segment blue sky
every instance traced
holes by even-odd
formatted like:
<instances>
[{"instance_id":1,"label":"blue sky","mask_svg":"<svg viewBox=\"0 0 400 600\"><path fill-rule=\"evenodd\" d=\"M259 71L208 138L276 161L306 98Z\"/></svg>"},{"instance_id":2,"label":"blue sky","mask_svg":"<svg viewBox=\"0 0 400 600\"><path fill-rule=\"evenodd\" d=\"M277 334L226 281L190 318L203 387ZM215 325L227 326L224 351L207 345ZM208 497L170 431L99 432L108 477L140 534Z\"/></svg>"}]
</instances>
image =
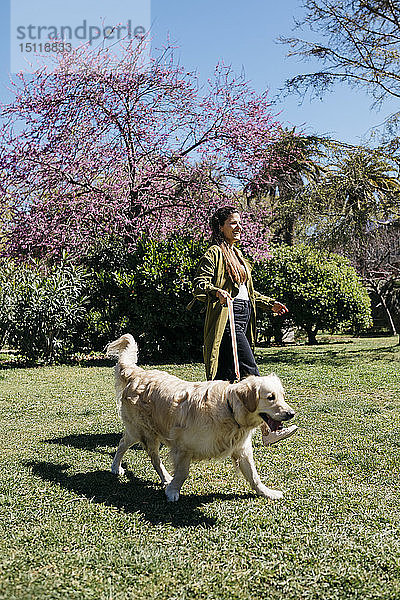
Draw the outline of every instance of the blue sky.
<instances>
[{"instance_id":1,"label":"blue sky","mask_svg":"<svg viewBox=\"0 0 400 600\"><path fill-rule=\"evenodd\" d=\"M178 47L176 52L182 65L189 70L196 69L201 80L206 80L220 59L231 65L236 72L245 72L246 77L258 92L268 88L272 98L287 78L305 70L305 65L286 57L287 48L275 42L279 35L288 36L293 34L294 17L302 15L301 0L249 0L242 2L231 0L153 0L151 4L151 21L153 45L159 47L164 44L168 34ZM306 101L299 107L297 98L291 97L282 100L277 106L281 121L291 126L295 126L309 133L328 134L336 139L355 144L365 142L372 127L381 123L394 109L394 105L384 106L379 112L370 110L371 99L362 92L343 85L326 95L322 101ZM11 97L7 90L10 68L10 0L0 0L0 102L7 102ZM122 1L125 5L132 1L132 11L135 3L144 0L110 0L110 6L115 7ZM82 0L80 4L90 3L93 11L93 0ZM48 0L36 0L38 8ZM52 0L54 5L60 0Z\"/></svg>"}]
</instances>

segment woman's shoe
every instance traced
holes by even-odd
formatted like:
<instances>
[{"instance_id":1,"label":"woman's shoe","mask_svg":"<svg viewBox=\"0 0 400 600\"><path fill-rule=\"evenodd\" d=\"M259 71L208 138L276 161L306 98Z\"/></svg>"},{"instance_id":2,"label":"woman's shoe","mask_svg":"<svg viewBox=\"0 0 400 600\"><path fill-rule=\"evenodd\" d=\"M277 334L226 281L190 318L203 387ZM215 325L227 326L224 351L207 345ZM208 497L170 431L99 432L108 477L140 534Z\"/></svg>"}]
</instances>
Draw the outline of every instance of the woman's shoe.
<instances>
[{"instance_id":1,"label":"woman's shoe","mask_svg":"<svg viewBox=\"0 0 400 600\"><path fill-rule=\"evenodd\" d=\"M288 427L284 427L275 431L269 431L268 433L264 430L262 430L262 440L263 444L267 446L280 441L289 437L293 435L298 429L298 425L293 425Z\"/></svg>"}]
</instances>

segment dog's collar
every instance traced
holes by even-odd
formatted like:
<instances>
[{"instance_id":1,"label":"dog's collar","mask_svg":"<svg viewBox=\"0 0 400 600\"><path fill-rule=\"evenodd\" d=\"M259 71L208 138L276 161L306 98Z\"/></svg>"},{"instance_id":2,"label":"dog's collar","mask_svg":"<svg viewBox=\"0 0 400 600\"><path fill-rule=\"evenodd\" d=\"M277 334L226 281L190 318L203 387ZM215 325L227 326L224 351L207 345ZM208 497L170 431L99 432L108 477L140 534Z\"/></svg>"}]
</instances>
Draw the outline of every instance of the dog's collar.
<instances>
[{"instance_id":1,"label":"dog's collar","mask_svg":"<svg viewBox=\"0 0 400 600\"><path fill-rule=\"evenodd\" d=\"M231 414L233 419L239 428L241 427L240 425L235 418L232 406L231 405L228 397L226 397L227 405L229 410Z\"/></svg>"}]
</instances>

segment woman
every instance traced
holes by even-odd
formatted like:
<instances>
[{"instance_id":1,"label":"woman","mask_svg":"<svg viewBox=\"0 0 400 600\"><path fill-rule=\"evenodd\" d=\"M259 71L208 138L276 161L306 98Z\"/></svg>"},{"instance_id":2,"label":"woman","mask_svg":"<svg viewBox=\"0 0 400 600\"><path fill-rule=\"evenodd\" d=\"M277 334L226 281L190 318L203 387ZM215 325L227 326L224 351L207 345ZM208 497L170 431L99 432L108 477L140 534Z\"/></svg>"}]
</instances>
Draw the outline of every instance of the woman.
<instances>
[{"instance_id":1,"label":"woman","mask_svg":"<svg viewBox=\"0 0 400 600\"><path fill-rule=\"evenodd\" d=\"M254 290L251 275L251 267L235 244L240 241L242 227L239 211L233 207L227 206L217 210L210 219L212 234L211 245L202 258L193 282L193 292L196 298L207 303L204 332L204 357L207 380L219 379L235 381L235 372L227 304L229 298L233 300L234 316L240 376L259 375L253 352L255 340L256 312L256 304L260 307L280 315L287 313L288 309L281 303L260 294ZM290 436L298 429L295 425L285 428L281 426L277 428L276 422L270 420L269 426L262 426L264 444L268 445Z\"/></svg>"}]
</instances>

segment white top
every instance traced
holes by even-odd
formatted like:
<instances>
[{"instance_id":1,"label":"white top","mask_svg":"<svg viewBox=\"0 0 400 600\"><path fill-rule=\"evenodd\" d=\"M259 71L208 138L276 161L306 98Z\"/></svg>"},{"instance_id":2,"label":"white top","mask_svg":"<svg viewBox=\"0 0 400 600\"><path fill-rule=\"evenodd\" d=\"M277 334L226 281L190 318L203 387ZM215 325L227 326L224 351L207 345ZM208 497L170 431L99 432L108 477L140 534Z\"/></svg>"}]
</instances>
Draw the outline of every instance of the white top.
<instances>
[{"instance_id":1,"label":"white top","mask_svg":"<svg viewBox=\"0 0 400 600\"><path fill-rule=\"evenodd\" d=\"M249 297L247 287L243 282L239 287L239 291L237 295L234 299L235 300L249 300Z\"/></svg>"}]
</instances>

